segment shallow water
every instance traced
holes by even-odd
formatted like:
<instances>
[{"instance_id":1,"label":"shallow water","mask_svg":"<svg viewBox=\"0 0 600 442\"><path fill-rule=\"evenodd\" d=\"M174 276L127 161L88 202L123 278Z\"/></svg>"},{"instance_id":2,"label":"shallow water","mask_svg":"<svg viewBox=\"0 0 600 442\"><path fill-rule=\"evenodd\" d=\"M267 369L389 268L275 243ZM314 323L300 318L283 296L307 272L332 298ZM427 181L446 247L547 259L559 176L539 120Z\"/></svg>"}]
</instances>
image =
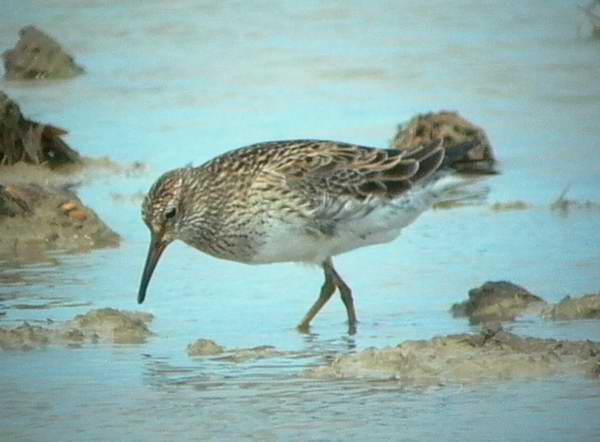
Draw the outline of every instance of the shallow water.
<instances>
[{"instance_id":1,"label":"shallow water","mask_svg":"<svg viewBox=\"0 0 600 442\"><path fill-rule=\"evenodd\" d=\"M251 10L242 2L150 1L93 2L57 0L48 2L13 1L0 18L0 47L12 47L19 28L31 22L55 36L87 70L87 74L71 81L0 84L29 117L69 129L68 143L90 157L108 156L121 164L143 161L150 172L133 176L109 174L85 181L78 193L124 240L120 248L79 255L53 254L39 264L3 265L0 274L0 320L5 327L25 321L65 320L99 306L136 310L136 292L149 238L136 200L114 198L144 193L161 172L192 162L198 164L233 147L270 139L325 138L385 147L399 124L419 112L454 109L486 130L501 162L502 175L489 179L489 203L521 200L533 205L529 210L494 212L486 206L427 212L393 244L360 250L337 259L337 268L353 288L360 322L357 335L347 336L343 304L335 298L317 318L308 337L293 328L314 300L323 277L317 269L293 265L251 267L213 259L178 243L170 247L157 269L142 310L156 315L150 327L156 335L144 345L101 345L0 353L1 439L119 439L125 433L150 440L169 439L341 440L388 439L502 439L589 440L600 435L600 389L597 381L573 377L492 385L414 390L387 383L313 381L302 377L304 368L324 363L334 354L471 330L466 321L453 319L447 312L450 305L467 297L467 290L489 280L508 279L551 301L595 291L600 287L600 209L591 207L560 214L549 206L569 184L568 198L600 202L598 128L600 113L600 41L587 38L586 23L575 2L448 2L304 2L301 8L293 2L260 3ZM211 339L230 349L270 344L294 355L239 363L186 356L186 346L198 338ZM528 318L508 326L513 332L545 337L600 340L600 326L594 321L554 323Z\"/></svg>"}]
</instances>

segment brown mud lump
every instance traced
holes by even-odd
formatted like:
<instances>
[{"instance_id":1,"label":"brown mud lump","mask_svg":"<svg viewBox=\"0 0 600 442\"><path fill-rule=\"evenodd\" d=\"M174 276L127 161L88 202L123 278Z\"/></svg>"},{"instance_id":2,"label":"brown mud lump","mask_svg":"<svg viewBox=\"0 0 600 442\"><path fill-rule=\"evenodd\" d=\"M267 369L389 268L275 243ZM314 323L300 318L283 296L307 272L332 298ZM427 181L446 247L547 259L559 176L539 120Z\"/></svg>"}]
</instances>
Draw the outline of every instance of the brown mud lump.
<instances>
[{"instance_id":1,"label":"brown mud lump","mask_svg":"<svg viewBox=\"0 0 600 442\"><path fill-rule=\"evenodd\" d=\"M65 188L45 187L35 184L15 184L3 185L0 178L0 245L0 256L18 256L34 249L41 251L53 249L60 249L73 252L84 251L96 248L115 247L119 245L120 237L103 222L92 209L85 207L72 190ZM65 206L69 207L74 204L78 208L65 212Z\"/></svg>"},{"instance_id":2,"label":"brown mud lump","mask_svg":"<svg viewBox=\"0 0 600 442\"><path fill-rule=\"evenodd\" d=\"M83 73L84 69L75 62L72 56L65 52L58 42L48 35L33 26L28 26L21 29L19 33L19 39L14 48L3 53L4 66L6 79L13 80L64 79L71 78Z\"/></svg>"},{"instance_id":3,"label":"brown mud lump","mask_svg":"<svg viewBox=\"0 0 600 442\"><path fill-rule=\"evenodd\" d=\"M91 310L68 321L51 321L43 325L31 325L26 322L13 328L6 328L0 327L0 350L31 350L52 345L78 346L91 343L105 342L119 344L137 344L144 343L148 337L153 335L147 324L153 320L152 315L146 313L122 311L110 308Z\"/></svg>"},{"instance_id":4,"label":"brown mud lump","mask_svg":"<svg viewBox=\"0 0 600 442\"><path fill-rule=\"evenodd\" d=\"M82 332L85 336L92 334L100 339L120 344L133 344L142 343L153 334L146 324L152 320L152 315L148 314L127 312L111 308L103 308L91 310L86 314L76 316L73 320L74 326Z\"/></svg>"},{"instance_id":5,"label":"brown mud lump","mask_svg":"<svg viewBox=\"0 0 600 442\"><path fill-rule=\"evenodd\" d=\"M590 294L580 297L572 298L568 296L564 298L557 304L543 311L543 315L546 319L561 320L590 319L600 319L600 293Z\"/></svg>"},{"instance_id":6,"label":"brown mud lump","mask_svg":"<svg viewBox=\"0 0 600 442\"><path fill-rule=\"evenodd\" d=\"M44 327L37 326L33 326L26 322L12 329L0 328L0 349L5 350L30 350L41 347L46 346L50 340L47 331Z\"/></svg>"},{"instance_id":7,"label":"brown mud lump","mask_svg":"<svg viewBox=\"0 0 600 442\"><path fill-rule=\"evenodd\" d=\"M197 339L193 344L188 345L187 350L188 355L192 357L201 356L210 356L222 354L225 351L223 347L211 340L205 339Z\"/></svg>"},{"instance_id":8,"label":"brown mud lump","mask_svg":"<svg viewBox=\"0 0 600 442\"><path fill-rule=\"evenodd\" d=\"M451 312L454 317L468 317L472 324L486 323L500 321L512 321L518 316L532 312L539 312L546 303L543 299L531 293L525 289L510 282L504 281L493 282L489 281L480 287L469 290L469 299L460 303L454 304L451 308Z\"/></svg>"}]
</instances>

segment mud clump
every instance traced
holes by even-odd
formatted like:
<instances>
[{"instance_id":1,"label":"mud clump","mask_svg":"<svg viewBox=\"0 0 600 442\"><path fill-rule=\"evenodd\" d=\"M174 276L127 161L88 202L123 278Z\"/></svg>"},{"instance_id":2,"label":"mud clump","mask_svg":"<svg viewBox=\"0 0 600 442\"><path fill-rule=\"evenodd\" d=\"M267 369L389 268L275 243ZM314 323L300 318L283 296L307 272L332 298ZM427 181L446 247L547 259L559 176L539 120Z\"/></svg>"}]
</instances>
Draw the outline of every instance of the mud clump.
<instances>
[{"instance_id":1,"label":"mud clump","mask_svg":"<svg viewBox=\"0 0 600 442\"><path fill-rule=\"evenodd\" d=\"M600 319L600 293L595 294L590 294L577 298L572 298L568 296L562 299L558 304L554 305L549 308L544 310L543 315L546 319L561 320L592 319Z\"/></svg>"},{"instance_id":2,"label":"mud clump","mask_svg":"<svg viewBox=\"0 0 600 442\"><path fill-rule=\"evenodd\" d=\"M484 131L460 116L457 112L442 111L435 113L420 114L414 117L407 123L398 126L398 131L391 143L391 148L406 150L438 141L442 142L450 157L453 151L459 152L464 145L472 143L476 146L470 149L467 153L457 158L450 165L457 170L465 173L492 174L496 173L494 166L496 162L492 148Z\"/></svg>"},{"instance_id":3,"label":"mud clump","mask_svg":"<svg viewBox=\"0 0 600 442\"><path fill-rule=\"evenodd\" d=\"M451 307L451 312L454 317L468 317L470 322L474 324L486 323L502 321L512 321L518 316L529 313L538 312L538 314L546 303L543 299L529 292L525 289L512 283L505 281L494 282L488 281L480 287L469 290L469 299L463 302L455 304Z\"/></svg>"},{"instance_id":4,"label":"mud clump","mask_svg":"<svg viewBox=\"0 0 600 442\"><path fill-rule=\"evenodd\" d=\"M226 355L219 359L231 362L238 363L254 360L284 356L288 353L274 349L274 347L265 345L266 346L260 346L244 349L238 349L232 350Z\"/></svg>"},{"instance_id":5,"label":"mud clump","mask_svg":"<svg viewBox=\"0 0 600 442\"><path fill-rule=\"evenodd\" d=\"M199 339L187 346L187 352L190 357L217 356L219 360L236 363L240 363L260 359L284 356L290 353L280 351L271 346L266 345L249 348L234 349L228 350L211 340L203 339Z\"/></svg>"},{"instance_id":6,"label":"mud clump","mask_svg":"<svg viewBox=\"0 0 600 442\"><path fill-rule=\"evenodd\" d=\"M14 328L0 328L0 350L31 350L51 345L78 345L101 342L121 344L136 344L143 343L152 334L147 325L152 319L152 315L140 313L123 311L109 308L90 310L87 314L76 316L73 320L62 322L51 322L47 326L33 325L26 322Z\"/></svg>"},{"instance_id":7,"label":"mud clump","mask_svg":"<svg viewBox=\"0 0 600 442\"><path fill-rule=\"evenodd\" d=\"M23 116L18 105L4 93L0 90L0 166L9 166L20 162L38 165L44 165L54 169L66 165L81 164L82 160L78 152L69 147L61 138L68 132L50 125L37 122L28 119Z\"/></svg>"},{"instance_id":8,"label":"mud clump","mask_svg":"<svg viewBox=\"0 0 600 442\"><path fill-rule=\"evenodd\" d=\"M128 344L143 343L152 334L146 324L152 320L152 315L132 312L125 312L110 308L92 310L84 315L78 315L72 320L75 329L80 331L86 336L96 336L104 340L121 344Z\"/></svg>"},{"instance_id":9,"label":"mud clump","mask_svg":"<svg viewBox=\"0 0 600 442\"><path fill-rule=\"evenodd\" d=\"M188 345L187 352L190 357L205 356L212 356L221 354L225 351L223 347L211 340L203 339L198 339L192 344Z\"/></svg>"},{"instance_id":10,"label":"mud clump","mask_svg":"<svg viewBox=\"0 0 600 442\"><path fill-rule=\"evenodd\" d=\"M29 252L32 247L43 250L52 248L68 251L85 251L93 248L114 247L119 245L120 237L100 220L96 213L81 202L74 192L66 188L43 187L36 184L0 185L0 241L1 255L17 256Z\"/></svg>"},{"instance_id":11,"label":"mud clump","mask_svg":"<svg viewBox=\"0 0 600 442\"><path fill-rule=\"evenodd\" d=\"M51 334L48 328L37 326L33 326L26 322L19 326L11 329L0 328L0 349L5 350L29 350L45 346L50 342Z\"/></svg>"},{"instance_id":12,"label":"mud clump","mask_svg":"<svg viewBox=\"0 0 600 442\"><path fill-rule=\"evenodd\" d=\"M72 56L65 52L59 43L45 33L33 26L28 26L21 29L19 33L19 39L14 48L3 53L5 73L5 79L11 80L67 79L82 74L85 70L75 62Z\"/></svg>"},{"instance_id":13,"label":"mud clump","mask_svg":"<svg viewBox=\"0 0 600 442\"><path fill-rule=\"evenodd\" d=\"M306 375L311 378L329 379L393 380L407 386L420 387L449 384L464 384L524 378L536 378L557 375L581 373L593 376L600 376L600 344L588 341L561 341L518 336L501 330L496 332L485 331L479 334L465 334L437 337L430 340L408 341L394 348L372 349L350 355L340 356L328 365L307 370Z\"/></svg>"}]
</instances>

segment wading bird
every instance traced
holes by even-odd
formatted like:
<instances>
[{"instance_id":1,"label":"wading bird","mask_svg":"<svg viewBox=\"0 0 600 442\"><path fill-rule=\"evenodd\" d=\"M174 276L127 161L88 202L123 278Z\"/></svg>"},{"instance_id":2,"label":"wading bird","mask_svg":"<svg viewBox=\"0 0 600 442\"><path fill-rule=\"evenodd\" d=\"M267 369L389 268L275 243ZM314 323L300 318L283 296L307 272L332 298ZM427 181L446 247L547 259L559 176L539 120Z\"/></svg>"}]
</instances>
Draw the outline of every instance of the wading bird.
<instances>
[{"instance_id":1,"label":"wading bird","mask_svg":"<svg viewBox=\"0 0 600 442\"><path fill-rule=\"evenodd\" d=\"M338 142L315 140L293 140L260 143L234 150L219 156L198 167L184 167L167 172L158 179L145 197L142 208L142 216L151 233L151 240L138 294L138 303L144 302L148 284L159 258L169 243L177 239L201 251L219 258L250 264L285 262L315 263L323 268L324 280L319 296L297 327L306 331L311 321L337 289L346 308L350 333L354 332L357 320L351 290L334 268L332 257L362 247L391 241L423 212L437 202L456 198L456 189L462 185L448 166L458 157L463 155L474 145L467 145L448 154L439 142L406 151L372 148Z\"/></svg>"}]
</instances>

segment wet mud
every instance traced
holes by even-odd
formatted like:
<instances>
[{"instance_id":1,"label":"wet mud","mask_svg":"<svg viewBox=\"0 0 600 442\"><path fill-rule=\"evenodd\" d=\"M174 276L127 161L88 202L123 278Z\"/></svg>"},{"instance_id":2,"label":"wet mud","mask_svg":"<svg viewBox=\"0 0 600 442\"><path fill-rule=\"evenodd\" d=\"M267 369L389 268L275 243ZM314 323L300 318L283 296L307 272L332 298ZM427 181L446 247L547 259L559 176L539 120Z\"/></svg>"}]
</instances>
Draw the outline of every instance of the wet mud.
<instances>
[{"instance_id":1,"label":"wet mud","mask_svg":"<svg viewBox=\"0 0 600 442\"><path fill-rule=\"evenodd\" d=\"M407 341L393 348L371 349L348 355L339 356L326 366L308 369L305 373L308 377L316 379L344 379L389 380L396 381L404 386L421 387L452 384L472 384L482 382L529 378L540 378L559 375L582 374L595 377L600 376L600 344L588 341L561 341L520 336L501 330L485 330L478 334L463 334L438 337L428 340Z\"/></svg>"},{"instance_id":2,"label":"wet mud","mask_svg":"<svg viewBox=\"0 0 600 442\"><path fill-rule=\"evenodd\" d=\"M66 79L74 77L83 73L84 69L75 62L72 56L67 53L58 42L47 34L33 26L26 26L19 31L19 39L13 49L7 50L3 53L5 79L12 80Z\"/></svg>"},{"instance_id":3,"label":"wet mud","mask_svg":"<svg viewBox=\"0 0 600 442\"><path fill-rule=\"evenodd\" d=\"M452 306L449 310L455 318L468 317L471 324L482 324L486 326L508 321L513 321L520 317L530 315L542 316L546 319L565 320L590 319L600 319L600 293L589 294L578 297L565 297L557 304L551 305L538 296L515 284L505 281L494 282L488 281L481 286L470 290L468 299Z\"/></svg>"},{"instance_id":4,"label":"wet mud","mask_svg":"<svg viewBox=\"0 0 600 442\"><path fill-rule=\"evenodd\" d=\"M502 202L498 202L494 203L490 206L490 209L495 212L507 212L512 211L527 210L531 208L532 206L526 202L517 200L517 201Z\"/></svg>"},{"instance_id":5,"label":"wet mud","mask_svg":"<svg viewBox=\"0 0 600 442\"><path fill-rule=\"evenodd\" d=\"M546 301L523 288L510 282L504 281L498 281L496 282L488 281L481 286L470 290L468 300L454 304L451 308L451 312L454 317L468 317L470 322L474 324L502 321L513 321L518 316L522 316L528 314L539 314L544 306L546 305Z\"/></svg>"},{"instance_id":6,"label":"wet mud","mask_svg":"<svg viewBox=\"0 0 600 442\"><path fill-rule=\"evenodd\" d=\"M562 299L559 303L544 310L542 314L546 319L561 320L594 319L600 319L600 293L595 293L573 298L569 296Z\"/></svg>"},{"instance_id":7,"label":"wet mud","mask_svg":"<svg viewBox=\"0 0 600 442\"><path fill-rule=\"evenodd\" d=\"M187 346L187 353L190 357L211 356L222 354L226 350L222 346L211 340L203 339L199 339Z\"/></svg>"},{"instance_id":8,"label":"wet mud","mask_svg":"<svg viewBox=\"0 0 600 442\"><path fill-rule=\"evenodd\" d=\"M551 210L561 215L566 216L570 214L575 211L586 211L593 210L597 211L600 210L600 203L594 201L586 200L578 200L566 198L562 196L550 205Z\"/></svg>"},{"instance_id":9,"label":"wet mud","mask_svg":"<svg viewBox=\"0 0 600 442\"><path fill-rule=\"evenodd\" d=\"M523 201L518 200L503 202L496 202L489 205L489 209L495 213L499 213L515 211L521 211L534 209L545 210L550 209L551 213L562 216L568 216L577 212L596 211L600 211L600 203L589 200L581 200L565 198L562 196L553 202L548 204L536 205Z\"/></svg>"},{"instance_id":10,"label":"wet mud","mask_svg":"<svg viewBox=\"0 0 600 442\"><path fill-rule=\"evenodd\" d=\"M285 356L291 353L277 350L275 347L266 345L249 348L233 349L226 349L212 340L203 339L199 339L187 346L187 352L190 357L217 356L219 360L236 363L240 363L260 359Z\"/></svg>"},{"instance_id":11,"label":"wet mud","mask_svg":"<svg viewBox=\"0 0 600 442\"><path fill-rule=\"evenodd\" d=\"M13 328L0 327L0 350L31 350L53 345L79 345L96 343L139 344L145 342L152 334L148 327L153 318L151 314L125 311L108 308L94 309L83 315L77 315L72 320L61 322L51 321L44 325L32 324L25 322Z\"/></svg>"},{"instance_id":12,"label":"wet mud","mask_svg":"<svg viewBox=\"0 0 600 442\"><path fill-rule=\"evenodd\" d=\"M58 249L71 252L84 251L95 248L114 247L119 245L120 237L105 224L92 209L84 205L73 191L65 187L43 187L37 184L16 184L4 185L0 184L0 229L3 233L0 237L0 249L3 256L8 258L31 254L31 249L42 251L50 249Z\"/></svg>"},{"instance_id":13,"label":"wet mud","mask_svg":"<svg viewBox=\"0 0 600 442\"><path fill-rule=\"evenodd\" d=\"M77 195L75 189L82 182L88 181L98 175L115 174L129 177L138 176L146 172L147 168L143 163L137 162L127 166L119 165L107 158L92 159L83 157L63 140L66 131L47 124L37 122L24 117L18 105L0 90L0 232L0 257L4 259L28 260L33 256L32 263L43 259L47 250L58 250L70 253L85 251L96 248L115 247L119 245L120 237L102 221L94 211L83 203Z\"/></svg>"}]
</instances>

